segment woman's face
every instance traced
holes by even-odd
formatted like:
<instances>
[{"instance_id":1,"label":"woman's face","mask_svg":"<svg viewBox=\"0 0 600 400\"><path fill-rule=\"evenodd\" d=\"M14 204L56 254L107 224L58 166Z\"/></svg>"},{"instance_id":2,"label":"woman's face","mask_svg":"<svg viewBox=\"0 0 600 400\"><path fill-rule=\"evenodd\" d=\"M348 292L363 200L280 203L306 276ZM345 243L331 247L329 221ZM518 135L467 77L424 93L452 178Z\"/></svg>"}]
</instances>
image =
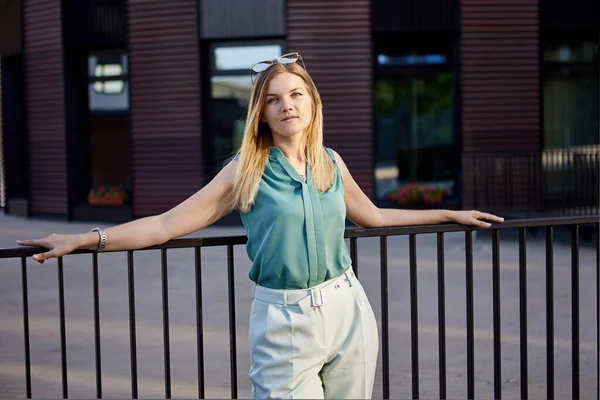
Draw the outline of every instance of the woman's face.
<instances>
[{"instance_id":1,"label":"woman's face","mask_svg":"<svg viewBox=\"0 0 600 400\"><path fill-rule=\"evenodd\" d=\"M302 78L292 73L284 72L273 77L269 84L265 101L263 113L260 121L267 122L273 134L288 137L303 133L305 129L309 126L312 116L312 100Z\"/></svg>"}]
</instances>

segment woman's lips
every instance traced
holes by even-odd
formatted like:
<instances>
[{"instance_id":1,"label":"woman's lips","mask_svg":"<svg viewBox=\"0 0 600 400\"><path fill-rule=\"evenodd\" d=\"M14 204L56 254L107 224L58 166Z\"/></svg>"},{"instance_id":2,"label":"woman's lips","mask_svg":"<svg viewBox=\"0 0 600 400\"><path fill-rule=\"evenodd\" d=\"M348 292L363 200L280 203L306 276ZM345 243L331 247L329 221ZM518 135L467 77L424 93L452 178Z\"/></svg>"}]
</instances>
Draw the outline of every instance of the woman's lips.
<instances>
[{"instance_id":1,"label":"woman's lips","mask_svg":"<svg viewBox=\"0 0 600 400\"><path fill-rule=\"evenodd\" d=\"M283 122L288 122L292 120L299 118L295 116L290 116L292 117L287 117L281 120Z\"/></svg>"}]
</instances>

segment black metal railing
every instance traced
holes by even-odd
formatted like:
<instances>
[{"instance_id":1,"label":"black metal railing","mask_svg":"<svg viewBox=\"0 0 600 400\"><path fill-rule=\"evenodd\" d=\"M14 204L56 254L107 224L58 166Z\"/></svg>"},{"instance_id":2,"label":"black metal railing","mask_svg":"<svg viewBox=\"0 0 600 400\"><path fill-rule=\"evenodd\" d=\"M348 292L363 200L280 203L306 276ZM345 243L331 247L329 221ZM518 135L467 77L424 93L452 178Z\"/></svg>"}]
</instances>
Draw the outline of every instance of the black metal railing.
<instances>
[{"instance_id":1,"label":"black metal railing","mask_svg":"<svg viewBox=\"0 0 600 400\"><path fill-rule=\"evenodd\" d=\"M554 261L555 233L570 232L571 274L571 372L570 381L573 399L580 399L580 276L580 230L590 227L598 232L599 216L515 220L495 225L489 230L491 247L493 343L493 398L502 399L502 352L500 276L500 237L503 230L518 231L518 242L520 398L529 399L528 384L529 379L528 346L527 231L532 228L545 229L545 281L546 335L545 339L546 365L545 398L555 399L554 333L555 329L554 311L555 269ZM412 398L418 399L420 395L419 321L417 235L435 234L437 251L437 303L439 363L437 398L446 399L448 382L446 334L445 233L464 232L466 323L466 397L472 400L475 394L474 259L474 232L482 230L453 224L429 226L367 229L350 229L346 231L354 272L360 277L358 241L365 238L379 238L381 277L381 363L382 398L390 399L390 342L388 260L388 237L408 235L409 247L411 366ZM206 398L202 278L202 247L226 247L227 265L231 398L238 398L236 322L234 275L234 246L246 244L246 236L190 239L174 239L162 245L135 251L160 250L163 346L164 356L164 396L168 399L172 396L167 252L173 249L194 249L197 364L197 397ZM26 258L41 250L37 248L0 249L0 259L21 259L24 350L25 394L28 399L32 397L32 371L30 338L29 293ZM134 251L127 251L127 272L131 397L138 398L138 369L134 264ZM91 253L93 281L93 312L96 398L103 398L101 338L100 332L98 254L87 251L76 251L75 254ZM69 398L65 305L65 290L63 257L57 260L62 394L63 398ZM594 272L595 278L595 321L585 320L585 324L596 323L596 350L598 346L598 297L599 247L596 239ZM477 241L488 242L485 235ZM44 397L45 393L36 393L36 397Z\"/></svg>"},{"instance_id":2,"label":"black metal railing","mask_svg":"<svg viewBox=\"0 0 600 400\"><path fill-rule=\"evenodd\" d=\"M474 208L483 208L501 211L509 211L543 213L548 216L581 215L598 214L600 199L600 145L575 147L564 149L553 149L531 152L493 153L464 153L463 158L463 167L465 171L465 203Z\"/></svg>"},{"instance_id":3,"label":"black metal railing","mask_svg":"<svg viewBox=\"0 0 600 400\"><path fill-rule=\"evenodd\" d=\"M4 165L3 152L2 137L0 137L0 209L4 208L5 206L5 199L6 193L5 182Z\"/></svg>"}]
</instances>

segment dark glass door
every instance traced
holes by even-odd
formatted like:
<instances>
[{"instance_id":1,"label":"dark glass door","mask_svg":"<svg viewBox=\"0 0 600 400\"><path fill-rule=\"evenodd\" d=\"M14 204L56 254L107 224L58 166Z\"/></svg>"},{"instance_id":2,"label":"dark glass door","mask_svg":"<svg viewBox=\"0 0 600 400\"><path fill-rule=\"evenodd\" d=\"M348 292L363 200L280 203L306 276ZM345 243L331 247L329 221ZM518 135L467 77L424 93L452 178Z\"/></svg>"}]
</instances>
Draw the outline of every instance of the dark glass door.
<instances>
[{"instance_id":1,"label":"dark glass door","mask_svg":"<svg viewBox=\"0 0 600 400\"><path fill-rule=\"evenodd\" d=\"M431 71L426 73L416 73L376 77L374 88L376 144L376 194L378 199L385 199L388 194L413 183L424 184L446 190L452 197L455 187L460 165L460 158L454 130L454 85L452 72Z\"/></svg>"}]
</instances>

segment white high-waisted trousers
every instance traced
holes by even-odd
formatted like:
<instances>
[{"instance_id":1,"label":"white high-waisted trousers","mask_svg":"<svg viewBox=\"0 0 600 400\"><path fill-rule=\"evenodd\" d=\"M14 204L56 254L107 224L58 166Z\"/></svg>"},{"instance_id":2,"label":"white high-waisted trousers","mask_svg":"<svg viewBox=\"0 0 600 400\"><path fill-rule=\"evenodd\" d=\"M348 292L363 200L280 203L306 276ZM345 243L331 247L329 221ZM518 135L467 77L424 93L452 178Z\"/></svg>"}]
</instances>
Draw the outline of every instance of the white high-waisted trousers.
<instances>
[{"instance_id":1,"label":"white high-waisted trousers","mask_svg":"<svg viewBox=\"0 0 600 400\"><path fill-rule=\"evenodd\" d=\"M352 271L348 270L339 276L307 290L278 290L255 286L250 314L250 376L253 398L346 399L371 398L379 346L376 320L363 288Z\"/></svg>"}]
</instances>

